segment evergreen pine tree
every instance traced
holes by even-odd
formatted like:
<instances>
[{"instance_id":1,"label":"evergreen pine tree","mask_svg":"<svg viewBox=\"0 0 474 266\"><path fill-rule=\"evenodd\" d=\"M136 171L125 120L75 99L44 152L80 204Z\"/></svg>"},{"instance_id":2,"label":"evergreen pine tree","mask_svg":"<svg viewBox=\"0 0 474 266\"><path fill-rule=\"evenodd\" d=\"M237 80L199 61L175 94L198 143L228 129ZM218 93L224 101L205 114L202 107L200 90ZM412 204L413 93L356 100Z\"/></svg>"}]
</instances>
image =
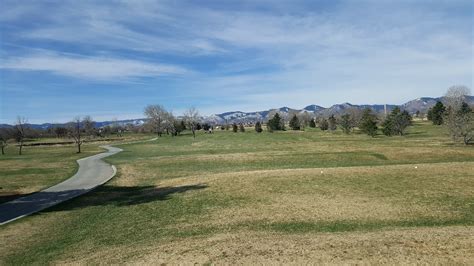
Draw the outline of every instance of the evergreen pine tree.
<instances>
[{"instance_id":1,"label":"evergreen pine tree","mask_svg":"<svg viewBox=\"0 0 474 266\"><path fill-rule=\"evenodd\" d=\"M238 130L238 127L236 123L233 123L232 126L233 131L235 134Z\"/></svg>"},{"instance_id":2,"label":"evergreen pine tree","mask_svg":"<svg viewBox=\"0 0 474 266\"><path fill-rule=\"evenodd\" d=\"M352 123L351 118L349 114L345 114L341 116L341 120L340 124L341 128L342 129L344 133L349 134L351 132L352 128Z\"/></svg>"},{"instance_id":3,"label":"evergreen pine tree","mask_svg":"<svg viewBox=\"0 0 474 266\"><path fill-rule=\"evenodd\" d=\"M402 113L399 107L395 107L392 111L386 118L382 124L383 128L382 131L385 135L389 136L396 135L404 135L405 131L405 130L411 123L412 118L409 113L405 110Z\"/></svg>"},{"instance_id":4,"label":"evergreen pine tree","mask_svg":"<svg viewBox=\"0 0 474 266\"><path fill-rule=\"evenodd\" d=\"M331 131L335 131L337 128L337 122L335 117L333 116L335 115L331 115L328 119L328 129Z\"/></svg>"},{"instance_id":5,"label":"evergreen pine tree","mask_svg":"<svg viewBox=\"0 0 474 266\"><path fill-rule=\"evenodd\" d=\"M382 131L384 135L388 136L392 136L393 134L393 119L390 115L386 117L382 124Z\"/></svg>"},{"instance_id":6,"label":"evergreen pine tree","mask_svg":"<svg viewBox=\"0 0 474 266\"><path fill-rule=\"evenodd\" d=\"M315 128L316 127L316 123L314 118L310 120L309 125L311 128Z\"/></svg>"},{"instance_id":7,"label":"evergreen pine tree","mask_svg":"<svg viewBox=\"0 0 474 266\"><path fill-rule=\"evenodd\" d=\"M360 127L361 131L373 137L377 134L377 129L378 129L375 115L372 113L371 109L368 108L364 110L361 120L360 125Z\"/></svg>"},{"instance_id":8,"label":"evergreen pine tree","mask_svg":"<svg viewBox=\"0 0 474 266\"><path fill-rule=\"evenodd\" d=\"M433 114L432 109L431 107L427 112L427 119L430 121L432 121L432 116L433 118L432 112Z\"/></svg>"},{"instance_id":9,"label":"evergreen pine tree","mask_svg":"<svg viewBox=\"0 0 474 266\"><path fill-rule=\"evenodd\" d=\"M435 125L439 125L443 124L443 117L446 111L446 107L439 101L433 107L429 109L428 114L428 120L433 121L431 122Z\"/></svg>"},{"instance_id":10,"label":"evergreen pine tree","mask_svg":"<svg viewBox=\"0 0 474 266\"><path fill-rule=\"evenodd\" d=\"M289 127L293 130L300 130L300 122L296 114L292 117L292 118L289 123Z\"/></svg>"},{"instance_id":11,"label":"evergreen pine tree","mask_svg":"<svg viewBox=\"0 0 474 266\"><path fill-rule=\"evenodd\" d=\"M284 122L283 120L278 113L276 113L273 118L268 121L267 126L270 132L277 130L284 130Z\"/></svg>"},{"instance_id":12,"label":"evergreen pine tree","mask_svg":"<svg viewBox=\"0 0 474 266\"><path fill-rule=\"evenodd\" d=\"M262 126L260 121L257 121L255 125L255 130L257 133L261 133L263 130Z\"/></svg>"},{"instance_id":13,"label":"evergreen pine tree","mask_svg":"<svg viewBox=\"0 0 474 266\"><path fill-rule=\"evenodd\" d=\"M461 107L459 110L459 114L461 115L468 114L472 112L472 110L466 102L462 102Z\"/></svg>"},{"instance_id":14,"label":"evergreen pine tree","mask_svg":"<svg viewBox=\"0 0 474 266\"><path fill-rule=\"evenodd\" d=\"M404 110L395 117L395 133L399 135L404 135L405 133L406 128L411 125L412 125L412 116L407 112L409 111Z\"/></svg>"}]
</instances>

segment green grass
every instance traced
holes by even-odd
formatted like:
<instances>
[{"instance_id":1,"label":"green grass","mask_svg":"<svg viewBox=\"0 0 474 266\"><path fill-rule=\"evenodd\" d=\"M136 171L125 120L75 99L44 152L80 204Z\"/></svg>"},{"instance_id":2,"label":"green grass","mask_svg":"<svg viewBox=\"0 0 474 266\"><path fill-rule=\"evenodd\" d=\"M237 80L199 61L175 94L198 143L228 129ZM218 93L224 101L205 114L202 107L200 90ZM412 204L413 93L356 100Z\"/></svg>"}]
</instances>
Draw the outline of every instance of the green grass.
<instances>
[{"instance_id":1,"label":"green grass","mask_svg":"<svg viewBox=\"0 0 474 266\"><path fill-rule=\"evenodd\" d=\"M169 140L165 139L158 140L155 145L144 144L124 146L127 151L107 160L114 164L129 163L136 161L141 163L141 167L149 169L150 173L154 169L159 169L155 174L158 178L173 178L206 173L210 171L225 172L252 170L298 168L361 166L369 166L399 164L452 162L473 161L472 150L461 146L452 147L448 139L441 134L442 129L427 127L418 124L412 128L410 133L418 137L394 137L390 138L382 136L373 138L360 134L346 136L340 132L332 133L313 130L306 132L288 132L258 134L249 130L245 133L237 133L217 131L211 136L204 134L196 139L181 137ZM221 155L230 159L212 157L202 158L209 155ZM243 156L243 159L233 160L231 156Z\"/></svg>"},{"instance_id":2,"label":"green grass","mask_svg":"<svg viewBox=\"0 0 474 266\"><path fill-rule=\"evenodd\" d=\"M75 148L70 145L66 146L44 147L25 147L21 156L17 154L17 148L11 145L6 150L6 155L0 156L0 166L1 170L0 181L0 203L18 196L40 190L58 183L74 174L77 170L77 159L95 154L103 150L96 145L84 145L83 153L77 155Z\"/></svg>"},{"instance_id":3,"label":"green grass","mask_svg":"<svg viewBox=\"0 0 474 266\"><path fill-rule=\"evenodd\" d=\"M178 137L161 137L158 141L120 145L125 151L107 159L118 167L118 175L110 182L91 193L48 210L0 228L0 236L12 235L24 225L30 226L32 231L18 239L15 246L0 246L0 263L5 264L40 264L71 259L86 258L85 263L118 263L134 259L152 251L147 248L182 241L185 246L188 239L203 239L224 233L255 232L272 232L290 235L310 235L316 233L370 232L401 228L464 226L473 226L474 216L474 150L472 146L452 145L443 127L437 127L424 123L416 123L403 138L379 136L373 138L358 133L347 135L337 132L325 132L315 129L258 134L249 129L244 133L217 131L211 135L200 133L195 140L188 133ZM46 160L43 155L54 151L41 148L37 153L31 153L31 168L20 169L8 166L9 160L15 163L15 158L0 161L7 170L5 176L15 179L21 174L49 175L53 171L48 168L38 171L37 163ZM57 150L57 159L65 155L61 147L50 147ZM94 258L95 254L109 255L104 259ZM68 176L66 171L57 174ZM75 158L67 157L64 162Z\"/></svg>"},{"instance_id":4,"label":"green grass","mask_svg":"<svg viewBox=\"0 0 474 266\"><path fill-rule=\"evenodd\" d=\"M356 221L346 221L318 222L314 223L306 222L290 222L268 223L262 222L251 224L245 226L258 230L270 230L290 234L295 233L302 234L300 233L321 232L333 232L369 231L394 228L399 227L435 227L457 225L474 225L471 215L469 219L463 218L459 219L445 220L423 219L399 221L370 221L366 222Z\"/></svg>"},{"instance_id":5,"label":"green grass","mask_svg":"<svg viewBox=\"0 0 474 266\"><path fill-rule=\"evenodd\" d=\"M77 149L75 145L37 146L31 146L23 147L23 154L18 156L18 147L13 144L9 144L5 151L5 155L0 155L0 203L13 199L19 196L38 191L58 183L72 176L77 170L77 164L75 160L105 151L98 146L111 143L112 142L91 142L82 145L82 153L76 154ZM123 141L146 139L150 138L150 135L141 135L125 136ZM64 141L60 139L32 139L27 143L50 142Z\"/></svg>"}]
</instances>

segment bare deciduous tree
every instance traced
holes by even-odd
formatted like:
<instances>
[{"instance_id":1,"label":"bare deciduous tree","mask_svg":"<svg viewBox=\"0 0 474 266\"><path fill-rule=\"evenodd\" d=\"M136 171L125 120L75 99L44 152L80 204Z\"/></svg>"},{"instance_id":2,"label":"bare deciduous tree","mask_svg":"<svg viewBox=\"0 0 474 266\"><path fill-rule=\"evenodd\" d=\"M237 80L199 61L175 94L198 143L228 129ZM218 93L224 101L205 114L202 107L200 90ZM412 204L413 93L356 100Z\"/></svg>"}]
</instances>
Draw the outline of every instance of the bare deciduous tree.
<instances>
[{"instance_id":1,"label":"bare deciduous tree","mask_svg":"<svg viewBox=\"0 0 474 266\"><path fill-rule=\"evenodd\" d=\"M459 131L461 137L464 144L467 145L474 139L474 113L471 109L470 112L460 115L461 123L461 125Z\"/></svg>"},{"instance_id":2,"label":"bare deciduous tree","mask_svg":"<svg viewBox=\"0 0 474 266\"><path fill-rule=\"evenodd\" d=\"M443 120L448 129L452 139L454 143L461 137L463 141L466 145L472 140L473 136L474 124L473 126L474 121L472 111L467 104L464 103L466 96L470 95L470 89L465 86L453 86L447 89L446 96L447 109Z\"/></svg>"},{"instance_id":3,"label":"bare deciduous tree","mask_svg":"<svg viewBox=\"0 0 474 266\"><path fill-rule=\"evenodd\" d=\"M457 85L449 87L445 95L446 101L448 107L450 106L456 111L460 109L462 104L465 100L466 96L470 95L470 90L468 87L461 85Z\"/></svg>"},{"instance_id":4,"label":"bare deciduous tree","mask_svg":"<svg viewBox=\"0 0 474 266\"><path fill-rule=\"evenodd\" d=\"M312 118L310 114L306 111L305 111L301 113L298 113L298 118L301 124L301 126L306 127L308 126Z\"/></svg>"},{"instance_id":5,"label":"bare deciduous tree","mask_svg":"<svg viewBox=\"0 0 474 266\"><path fill-rule=\"evenodd\" d=\"M61 138L66 137L67 133L67 128L63 127L56 127L55 129L54 127L54 132L57 138Z\"/></svg>"},{"instance_id":6,"label":"bare deciduous tree","mask_svg":"<svg viewBox=\"0 0 474 266\"><path fill-rule=\"evenodd\" d=\"M123 132L124 130L123 128L118 121L117 118L113 118L112 121L111 125L110 123L111 132L116 134L118 137L122 137Z\"/></svg>"},{"instance_id":7,"label":"bare deciduous tree","mask_svg":"<svg viewBox=\"0 0 474 266\"><path fill-rule=\"evenodd\" d=\"M26 133L27 127L26 128L27 119L23 117L18 117L16 122L15 129L15 138L19 145L19 155L22 155L22 149L25 137L26 137Z\"/></svg>"},{"instance_id":8,"label":"bare deciduous tree","mask_svg":"<svg viewBox=\"0 0 474 266\"><path fill-rule=\"evenodd\" d=\"M363 115L363 110L362 110L358 108L350 107L345 113L350 115L350 124L352 128L357 127L358 127Z\"/></svg>"},{"instance_id":9,"label":"bare deciduous tree","mask_svg":"<svg viewBox=\"0 0 474 266\"><path fill-rule=\"evenodd\" d=\"M170 133L174 136L175 129L174 126L175 119L174 115L170 112L167 112L164 114L164 118L162 124L163 129L166 130L167 135L171 134Z\"/></svg>"},{"instance_id":10,"label":"bare deciduous tree","mask_svg":"<svg viewBox=\"0 0 474 266\"><path fill-rule=\"evenodd\" d=\"M5 153L5 149L8 145L8 140L12 138L13 137L13 133L11 129L7 128L4 128L0 129L0 142L1 152L3 156Z\"/></svg>"},{"instance_id":11,"label":"bare deciduous tree","mask_svg":"<svg viewBox=\"0 0 474 266\"><path fill-rule=\"evenodd\" d=\"M145 109L144 113L149 119L148 123L152 125L154 129L155 129L158 136L161 137L161 136L163 132L163 123L168 115L168 113L164 108L163 106L159 105L148 105Z\"/></svg>"},{"instance_id":12,"label":"bare deciduous tree","mask_svg":"<svg viewBox=\"0 0 474 266\"><path fill-rule=\"evenodd\" d=\"M84 117L82 121L82 124L86 137L91 138L93 138L95 134L96 136L95 125L95 121L93 121L92 117L88 115Z\"/></svg>"},{"instance_id":13,"label":"bare deciduous tree","mask_svg":"<svg viewBox=\"0 0 474 266\"><path fill-rule=\"evenodd\" d=\"M198 110L194 107L190 107L184 114L184 119L189 129L191 129L194 139L195 137L195 135L196 127L199 122L199 114Z\"/></svg>"},{"instance_id":14,"label":"bare deciduous tree","mask_svg":"<svg viewBox=\"0 0 474 266\"><path fill-rule=\"evenodd\" d=\"M81 153L81 145L83 144L82 133L82 129L80 117L77 117L73 119L73 120L70 124L69 129L68 127L69 132L68 132L70 137L73 138L78 150L77 153Z\"/></svg>"}]
</instances>

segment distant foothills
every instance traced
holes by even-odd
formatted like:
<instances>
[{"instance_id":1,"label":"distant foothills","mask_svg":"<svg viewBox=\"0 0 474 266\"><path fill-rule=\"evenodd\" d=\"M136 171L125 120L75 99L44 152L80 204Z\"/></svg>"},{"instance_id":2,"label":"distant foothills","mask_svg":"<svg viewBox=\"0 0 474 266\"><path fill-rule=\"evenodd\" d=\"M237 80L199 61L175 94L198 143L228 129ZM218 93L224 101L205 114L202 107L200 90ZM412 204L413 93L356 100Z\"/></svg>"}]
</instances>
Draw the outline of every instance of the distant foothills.
<instances>
[{"instance_id":1,"label":"distant foothills","mask_svg":"<svg viewBox=\"0 0 474 266\"><path fill-rule=\"evenodd\" d=\"M445 104L446 100L445 97L432 98L430 97L424 97L409 101L401 105L382 104L368 105L355 105L348 103L336 104L327 108L317 105L309 105L301 109L296 109L284 107L262 111L250 112L233 111L201 117L202 122L217 125L221 125L231 123L254 123L257 121L267 121L274 113L278 112L283 118L287 119L290 115L307 112L310 116L319 117L328 117L332 115L340 115L352 109L363 109L370 108L375 112L381 114L385 111L385 107L389 111L398 106L401 110L405 110L412 114L426 115L428 109L432 107L439 101ZM146 118L132 119L96 122L95 126L99 128L111 125L125 126L128 125L143 125L147 120ZM44 123L42 124L25 124L31 128L47 130L46 129L65 126L68 123ZM474 107L474 96L465 96L465 102ZM9 128L14 126L9 124L0 124L0 128Z\"/></svg>"}]
</instances>

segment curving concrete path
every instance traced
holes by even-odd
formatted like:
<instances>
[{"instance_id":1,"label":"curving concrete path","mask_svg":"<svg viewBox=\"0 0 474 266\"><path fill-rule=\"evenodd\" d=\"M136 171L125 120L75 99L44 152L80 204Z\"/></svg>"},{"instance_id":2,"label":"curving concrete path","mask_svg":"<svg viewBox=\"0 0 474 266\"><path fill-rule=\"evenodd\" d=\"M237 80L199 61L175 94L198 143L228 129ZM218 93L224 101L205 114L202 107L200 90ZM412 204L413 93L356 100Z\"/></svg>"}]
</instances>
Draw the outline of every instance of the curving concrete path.
<instances>
[{"instance_id":1,"label":"curving concrete path","mask_svg":"<svg viewBox=\"0 0 474 266\"><path fill-rule=\"evenodd\" d=\"M109 151L77 160L79 167L78 172L70 178L58 184L36 193L7 202L0 205L0 225L2 225L53 206L65 201L86 193L110 180L116 173L116 167L101 160L102 159L122 151L122 149L106 145L101 147L105 148Z\"/></svg>"}]
</instances>

